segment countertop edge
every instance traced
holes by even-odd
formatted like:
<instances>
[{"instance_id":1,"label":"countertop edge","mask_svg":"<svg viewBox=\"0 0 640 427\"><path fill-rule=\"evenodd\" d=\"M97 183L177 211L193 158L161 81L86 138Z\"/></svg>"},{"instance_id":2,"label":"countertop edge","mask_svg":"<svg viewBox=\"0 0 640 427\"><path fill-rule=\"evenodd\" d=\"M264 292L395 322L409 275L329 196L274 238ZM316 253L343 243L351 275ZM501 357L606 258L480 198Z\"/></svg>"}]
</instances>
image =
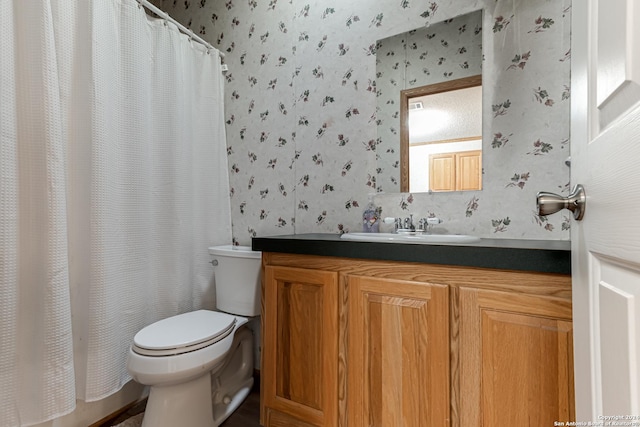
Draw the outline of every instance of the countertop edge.
<instances>
[{"instance_id":1,"label":"countertop edge","mask_svg":"<svg viewBox=\"0 0 640 427\"><path fill-rule=\"evenodd\" d=\"M510 239L484 239L480 243L468 244L422 244L349 241L340 239L340 234L307 234L257 237L252 239L252 249L257 251L376 260L407 262L509 270L571 275L571 260L570 243L566 241L537 241Z\"/></svg>"}]
</instances>

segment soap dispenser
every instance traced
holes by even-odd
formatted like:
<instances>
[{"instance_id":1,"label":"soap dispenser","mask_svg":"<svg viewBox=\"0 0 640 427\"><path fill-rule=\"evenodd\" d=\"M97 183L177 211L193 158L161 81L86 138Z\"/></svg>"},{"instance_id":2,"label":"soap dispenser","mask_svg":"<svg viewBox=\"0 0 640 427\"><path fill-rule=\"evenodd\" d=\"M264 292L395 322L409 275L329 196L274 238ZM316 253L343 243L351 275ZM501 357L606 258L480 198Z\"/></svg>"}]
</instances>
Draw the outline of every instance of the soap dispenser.
<instances>
[{"instance_id":1,"label":"soap dispenser","mask_svg":"<svg viewBox=\"0 0 640 427\"><path fill-rule=\"evenodd\" d=\"M380 212L379 208L375 206L373 199L376 193L370 193L368 196L368 203L363 213L363 232L368 233L375 233L379 232L379 225L380 221L379 216Z\"/></svg>"}]
</instances>

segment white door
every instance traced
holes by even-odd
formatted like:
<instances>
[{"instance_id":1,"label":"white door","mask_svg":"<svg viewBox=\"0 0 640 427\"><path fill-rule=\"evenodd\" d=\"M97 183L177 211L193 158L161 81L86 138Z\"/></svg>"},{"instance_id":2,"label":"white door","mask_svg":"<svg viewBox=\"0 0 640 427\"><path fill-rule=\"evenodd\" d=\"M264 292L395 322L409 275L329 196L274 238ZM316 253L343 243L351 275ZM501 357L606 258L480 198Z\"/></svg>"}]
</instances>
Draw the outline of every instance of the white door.
<instances>
[{"instance_id":1,"label":"white door","mask_svg":"<svg viewBox=\"0 0 640 427\"><path fill-rule=\"evenodd\" d=\"M606 422L608 417L620 416L627 424L608 424L613 425L640 425L640 300L640 27L640 0L574 0L572 10L572 122L571 126L572 184L584 184L587 198L584 218L581 222L574 221L571 228L572 248L576 413L579 421Z\"/></svg>"}]
</instances>

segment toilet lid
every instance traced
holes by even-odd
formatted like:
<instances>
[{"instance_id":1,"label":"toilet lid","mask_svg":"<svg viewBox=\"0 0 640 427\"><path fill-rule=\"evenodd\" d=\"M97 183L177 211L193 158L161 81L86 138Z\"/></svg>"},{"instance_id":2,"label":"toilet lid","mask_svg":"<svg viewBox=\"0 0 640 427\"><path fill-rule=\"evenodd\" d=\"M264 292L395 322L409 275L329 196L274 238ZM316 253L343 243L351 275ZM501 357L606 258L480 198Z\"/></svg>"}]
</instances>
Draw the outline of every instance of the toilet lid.
<instances>
[{"instance_id":1,"label":"toilet lid","mask_svg":"<svg viewBox=\"0 0 640 427\"><path fill-rule=\"evenodd\" d=\"M139 354L151 356L161 356L176 355L201 349L221 340L232 332L236 322L236 317L225 313L206 310L199 310L178 315L158 321L142 329L135 335L132 350Z\"/></svg>"}]
</instances>

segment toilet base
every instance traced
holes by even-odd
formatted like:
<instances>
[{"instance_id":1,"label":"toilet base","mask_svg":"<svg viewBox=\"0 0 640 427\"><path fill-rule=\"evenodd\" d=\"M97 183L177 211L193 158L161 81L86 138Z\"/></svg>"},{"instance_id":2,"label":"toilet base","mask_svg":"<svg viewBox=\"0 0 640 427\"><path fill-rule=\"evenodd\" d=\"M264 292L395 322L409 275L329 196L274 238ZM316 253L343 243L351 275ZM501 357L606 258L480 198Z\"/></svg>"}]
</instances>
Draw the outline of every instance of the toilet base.
<instances>
[{"instance_id":1,"label":"toilet base","mask_svg":"<svg viewBox=\"0 0 640 427\"><path fill-rule=\"evenodd\" d=\"M215 425L218 426L224 422L240 405L246 398L249 394L253 385L253 378L251 378L234 394L230 401L226 403L214 404L214 415Z\"/></svg>"},{"instance_id":2,"label":"toilet base","mask_svg":"<svg viewBox=\"0 0 640 427\"><path fill-rule=\"evenodd\" d=\"M212 378L213 388L212 392L213 402L213 409L215 425L219 425L229 417L245 399L250 392L254 383L253 374L253 336L250 330L246 326L239 329L234 338L234 342L230 350L230 356L227 360L225 365L219 372L215 373Z\"/></svg>"},{"instance_id":3,"label":"toilet base","mask_svg":"<svg viewBox=\"0 0 640 427\"><path fill-rule=\"evenodd\" d=\"M219 364L201 376L186 382L166 385L151 385L145 413L141 427L173 427L177 426L192 427L217 427L230 416L244 400L250 392L253 385L253 337L251 331L247 328L242 326L236 331L224 362Z\"/></svg>"},{"instance_id":4,"label":"toilet base","mask_svg":"<svg viewBox=\"0 0 640 427\"><path fill-rule=\"evenodd\" d=\"M204 375L186 383L175 385L151 387L146 410L143 418L142 427L170 427L181 426L216 427L213 418L213 411L211 403L211 375L208 373Z\"/></svg>"}]
</instances>

